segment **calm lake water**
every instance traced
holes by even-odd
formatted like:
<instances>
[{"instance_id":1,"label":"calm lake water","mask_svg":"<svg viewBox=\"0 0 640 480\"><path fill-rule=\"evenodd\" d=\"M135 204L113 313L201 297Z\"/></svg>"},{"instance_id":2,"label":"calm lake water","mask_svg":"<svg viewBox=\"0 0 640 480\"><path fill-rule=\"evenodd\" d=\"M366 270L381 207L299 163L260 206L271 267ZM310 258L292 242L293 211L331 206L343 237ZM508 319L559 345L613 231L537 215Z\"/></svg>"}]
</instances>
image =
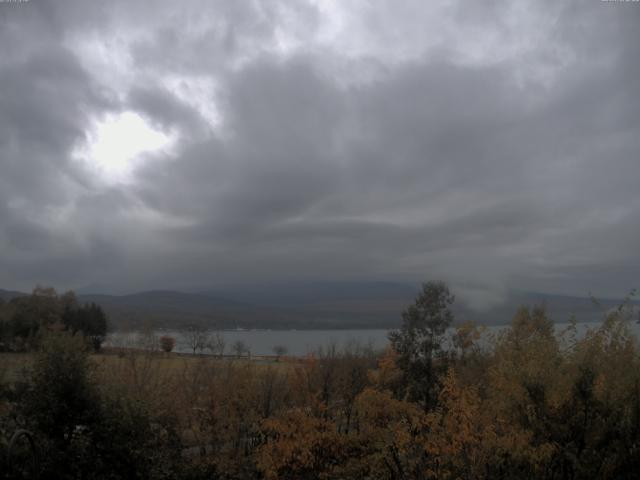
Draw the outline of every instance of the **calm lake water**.
<instances>
[{"instance_id":1,"label":"calm lake water","mask_svg":"<svg viewBox=\"0 0 640 480\"><path fill-rule=\"evenodd\" d=\"M238 341L243 341L252 355L273 355L273 346L280 345L286 347L289 356L304 356L321 348L325 348L334 345L340 350L350 345L370 346L377 350L383 350L388 344L388 329L355 329L349 330L234 330L212 331L207 333L213 336L217 333L223 337L226 344L225 354L233 354L232 345ZM112 332L107 339L106 346L134 347L146 344L152 344L155 339L137 332ZM163 335L168 335L176 339L176 352L185 353L191 353L185 333L177 330L163 330L154 332L153 337L158 338ZM577 324L578 335L583 336L587 330L596 328L601 324L598 322ZM500 332L506 326L491 326L486 328L485 339ZM640 336L640 325L634 322L629 324L636 336ZM556 331L560 332L567 327L569 323L556 323Z\"/></svg>"}]
</instances>

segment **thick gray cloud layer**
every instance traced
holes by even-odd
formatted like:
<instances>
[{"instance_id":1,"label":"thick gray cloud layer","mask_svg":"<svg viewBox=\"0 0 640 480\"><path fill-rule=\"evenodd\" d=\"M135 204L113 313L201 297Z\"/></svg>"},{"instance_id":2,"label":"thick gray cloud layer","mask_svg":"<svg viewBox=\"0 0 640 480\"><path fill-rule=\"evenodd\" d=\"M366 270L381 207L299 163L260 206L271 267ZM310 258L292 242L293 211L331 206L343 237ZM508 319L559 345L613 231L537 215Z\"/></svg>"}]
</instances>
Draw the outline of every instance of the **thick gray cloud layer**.
<instances>
[{"instance_id":1,"label":"thick gray cloud layer","mask_svg":"<svg viewBox=\"0 0 640 480\"><path fill-rule=\"evenodd\" d=\"M446 278L473 304L496 300L507 287L576 293L620 294L637 285L640 272L640 81L640 4L615 2L261 2L215 1L100 2L31 0L25 3L0 3L0 286L24 289L38 282L70 287L93 283L130 289L309 279L420 281L429 278ZM137 113L152 128L172 139L170 147L133 158L126 178L111 176L77 151L89 151L99 123L126 113Z\"/></svg>"}]
</instances>

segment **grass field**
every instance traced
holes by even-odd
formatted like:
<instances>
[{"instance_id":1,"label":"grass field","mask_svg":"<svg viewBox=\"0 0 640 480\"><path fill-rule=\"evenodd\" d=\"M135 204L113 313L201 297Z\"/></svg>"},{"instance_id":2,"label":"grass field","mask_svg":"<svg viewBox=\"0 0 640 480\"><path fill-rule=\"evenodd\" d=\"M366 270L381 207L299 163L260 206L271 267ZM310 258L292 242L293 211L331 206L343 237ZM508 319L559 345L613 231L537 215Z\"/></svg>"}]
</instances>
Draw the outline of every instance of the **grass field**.
<instances>
[{"instance_id":1,"label":"grass field","mask_svg":"<svg viewBox=\"0 0 640 480\"><path fill-rule=\"evenodd\" d=\"M26 370L29 369L33 361L33 355L29 353L0 353L0 384L7 383L13 383L24 379Z\"/></svg>"},{"instance_id":2,"label":"grass field","mask_svg":"<svg viewBox=\"0 0 640 480\"><path fill-rule=\"evenodd\" d=\"M95 380L101 392L108 397L136 399L157 415L172 414L180 426L179 433L188 455L188 450L202 444L205 433L200 424L203 409L214 399L220 405L242 405L242 415L255 414L265 394L276 397L275 388L286 388L286 378L303 360L295 358L283 358L277 362L275 357L234 358L230 357L220 358L206 355L170 354L137 350L107 351L103 353L89 355L95 367ZM29 371L36 359L36 353L0 353L0 388L29 379ZM7 405L0 400L0 414Z\"/></svg>"},{"instance_id":3,"label":"grass field","mask_svg":"<svg viewBox=\"0 0 640 480\"><path fill-rule=\"evenodd\" d=\"M91 358L98 368L99 375L116 375L124 369L134 365L143 371L161 372L165 376L177 375L204 365L219 365L226 362L230 362L237 366L243 365L266 366L274 366L285 369L299 362L299 359L283 359L276 361L275 357L254 357L250 360L245 358L238 359L230 357L226 357L222 359L215 357L173 353L169 354L130 351L119 354L115 352L92 354ZM34 361L34 353L0 353L0 384L10 384L24 380Z\"/></svg>"}]
</instances>

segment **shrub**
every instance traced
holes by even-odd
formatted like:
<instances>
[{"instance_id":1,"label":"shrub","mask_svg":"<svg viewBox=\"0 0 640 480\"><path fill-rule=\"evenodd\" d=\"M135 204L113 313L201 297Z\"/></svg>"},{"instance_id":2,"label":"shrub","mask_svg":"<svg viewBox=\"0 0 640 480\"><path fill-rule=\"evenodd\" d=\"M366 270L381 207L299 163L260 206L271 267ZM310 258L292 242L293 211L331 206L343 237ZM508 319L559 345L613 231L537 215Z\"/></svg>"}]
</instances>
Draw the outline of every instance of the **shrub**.
<instances>
[{"instance_id":1,"label":"shrub","mask_svg":"<svg viewBox=\"0 0 640 480\"><path fill-rule=\"evenodd\" d=\"M176 341L173 337L167 336L163 336L161 337L160 338L160 346L163 351L167 353L169 353L174 349L176 342Z\"/></svg>"}]
</instances>

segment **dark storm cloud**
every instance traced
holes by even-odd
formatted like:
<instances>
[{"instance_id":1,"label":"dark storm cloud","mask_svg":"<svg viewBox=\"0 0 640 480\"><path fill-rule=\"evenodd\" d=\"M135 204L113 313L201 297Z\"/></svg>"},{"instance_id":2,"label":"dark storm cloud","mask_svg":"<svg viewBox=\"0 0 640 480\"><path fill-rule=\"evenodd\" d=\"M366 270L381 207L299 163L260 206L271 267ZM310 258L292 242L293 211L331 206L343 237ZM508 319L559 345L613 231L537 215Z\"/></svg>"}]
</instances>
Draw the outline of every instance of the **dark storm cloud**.
<instances>
[{"instance_id":1,"label":"dark storm cloud","mask_svg":"<svg viewBox=\"0 0 640 480\"><path fill-rule=\"evenodd\" d=\"M191 108L169 93L166 89L162 89L157 87L135 87L128 93L127 103L127 107L144 114L157 123L161 130L170 130L173 128L181 129L185 135L204 129L203 120L199 114Z\"/></svg>"},{"instance_id":2,"label":"dark storm cloud","mask_svg":"<svg viewBox=\"0 0 640 480\"><path fill-rule=\"evenodd\" d=\"M31 1L21 8L1 6L3 59L0 63L0 200L1 281L7 286L46 282L70 286L96 282L135 288L210 285L286 279L392 279L412 282L439 276L452 282L476 304L497 300L506 287L578 293L598 289L607 294L624 292L636 284L640 267L634 241L640 236L638 73L640 8L633 4L493 2L481 8L463 3L426 5L422 2L336 5L271 2L267 5L232 1L184 4L108 2L97 13L84 3ZM175 140L169 151L148 153L125 182L112 182L72 155L89 137L90 125L107 114L132 111Z\"/></svg>"},{"instance_id":3,"label":"dark storm cloud","mask_svg":"<svg viewBox=\"0 0 640 480\"><path fill-rule=\"evenodd\" d=\"M72 270L64 265L81 253L67 248L70 232L58 233L54 218L56 209L63 209L75 201L76 193L84 188L83 183L92 181L77 170L70 155L73 144L85 135L83 124L92 109L105 108L109 103L94 86L92 81L70 52L56 45L39 47L35 52L20 59L13 59L0 66L0 159L3 171L0 177L0 201L3 205L1 221L0 240L2 255L0 266L4 272L3 282L13 282L12 278L33 280L51 275L72 277ZM49 267L56 263L56 257L61 260L54 268Z\"/></svg>"}]
</instances>

